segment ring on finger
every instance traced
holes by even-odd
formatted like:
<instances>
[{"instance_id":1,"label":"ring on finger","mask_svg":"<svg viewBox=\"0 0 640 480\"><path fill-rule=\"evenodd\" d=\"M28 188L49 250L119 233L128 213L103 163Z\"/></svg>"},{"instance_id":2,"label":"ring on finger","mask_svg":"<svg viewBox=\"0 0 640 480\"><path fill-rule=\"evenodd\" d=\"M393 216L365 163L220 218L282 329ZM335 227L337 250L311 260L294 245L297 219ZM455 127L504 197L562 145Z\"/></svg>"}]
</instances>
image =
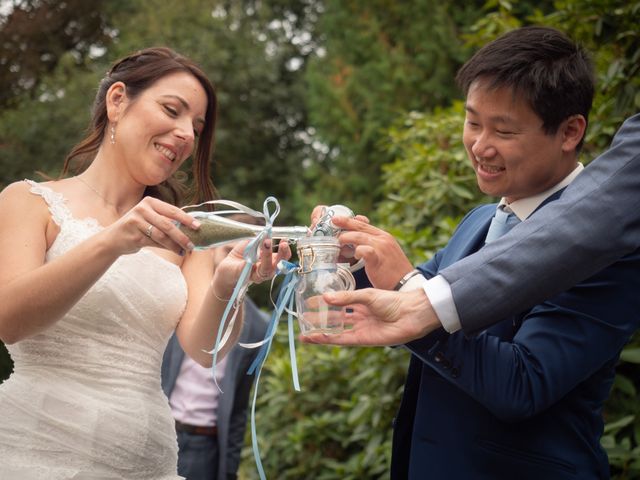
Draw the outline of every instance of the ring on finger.
<instances>
[{"instance_id":1,"label":"ring on finger","mask_svg":"<svg viewBox=\"0 0 640 480\"><path fill-rule=\"evenodd\" d=\"M145 232L145 234L148 238L152 238L152 231L154 227L152 224L151 225L150 223Z\"/></svg>"}]
</instances>

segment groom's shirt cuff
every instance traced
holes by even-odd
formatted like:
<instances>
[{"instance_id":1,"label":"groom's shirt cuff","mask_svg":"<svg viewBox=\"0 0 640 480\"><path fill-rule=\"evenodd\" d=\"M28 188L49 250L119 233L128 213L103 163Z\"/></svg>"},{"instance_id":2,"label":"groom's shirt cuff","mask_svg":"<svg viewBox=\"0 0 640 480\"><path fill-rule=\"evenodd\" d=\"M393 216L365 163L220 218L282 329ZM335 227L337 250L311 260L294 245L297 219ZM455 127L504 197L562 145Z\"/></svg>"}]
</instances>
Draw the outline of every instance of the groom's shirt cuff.
<instances>
[{"instance_id":1,"label":"groom's shirt cuff","mask_svg":"<svg viewBox=\"0 0 640 480\"><path fill-rule=\"evenodd\" d=\"M461 324L453 298L449 283L442 276L438 275L428 280L423 275L416 275L410 279L399 291L409 291L421 288L423 289L439 319L444 329L449 333L453 333L461 329Z\"/></svg>"}]
</instances>

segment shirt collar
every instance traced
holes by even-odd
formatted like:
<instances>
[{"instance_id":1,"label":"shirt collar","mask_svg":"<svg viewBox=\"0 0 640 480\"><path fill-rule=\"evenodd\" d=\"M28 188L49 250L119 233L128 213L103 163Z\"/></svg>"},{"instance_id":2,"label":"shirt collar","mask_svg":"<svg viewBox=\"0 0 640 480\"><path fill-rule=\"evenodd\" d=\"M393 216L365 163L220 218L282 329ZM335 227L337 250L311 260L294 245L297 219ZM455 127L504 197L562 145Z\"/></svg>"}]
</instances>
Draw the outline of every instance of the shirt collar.
<instances>
[{"instance_id":1,"label":"shirt collar","mask_svg":"<svg viewBox=\"0 0 640 480\"><path fill-rule=\"evenodd\" d=\"M529 217L548 197L570 184L575 178L585 167L579 162L575 169L561 181L552 187L542 192L535 195L517 200L509 204L504 197L500 200L499 205L504 207L505 211L511 211L517 216L519 220L523 221Z\"/></svg>"}]
</instances>

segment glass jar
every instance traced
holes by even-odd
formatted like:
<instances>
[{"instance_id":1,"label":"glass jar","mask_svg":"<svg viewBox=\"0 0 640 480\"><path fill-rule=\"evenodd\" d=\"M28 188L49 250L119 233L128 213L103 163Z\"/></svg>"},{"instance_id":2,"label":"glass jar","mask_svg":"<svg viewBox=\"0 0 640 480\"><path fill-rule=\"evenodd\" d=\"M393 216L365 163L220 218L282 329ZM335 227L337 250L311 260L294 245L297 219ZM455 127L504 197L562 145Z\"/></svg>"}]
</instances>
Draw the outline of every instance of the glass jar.
<instances>
[{"instance_id":1,"label":"glass jar","mask_svg":"<svg viewBox=\"0 0 640 480\"><path fill-rule=\"evenodd\" d=\"M351 290L355 289L355 280L347 265L338 263L338 259L340 252L340 244L337 238L330 236L313 236L299 239L297 243L297 249L299 261L299 282L296 288L296 307L298 320L302 334L317 333L341 333L344 329L344 307L329 306L322 298L322 294L329 292Z\"/></svg>"}]
</instances>

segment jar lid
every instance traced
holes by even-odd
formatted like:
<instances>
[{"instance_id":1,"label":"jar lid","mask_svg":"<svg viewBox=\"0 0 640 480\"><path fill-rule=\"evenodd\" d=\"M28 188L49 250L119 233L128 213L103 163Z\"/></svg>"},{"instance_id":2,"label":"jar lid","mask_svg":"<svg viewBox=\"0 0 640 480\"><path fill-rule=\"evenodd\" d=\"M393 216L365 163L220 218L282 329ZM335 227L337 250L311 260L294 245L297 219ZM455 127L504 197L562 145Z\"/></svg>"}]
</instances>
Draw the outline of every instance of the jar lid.
<instances>
[{"instance_id":1,"label":"jar lid","mask_svg":"<svg viewBox=\"0 0 640 480\"><path fill-rule=\"evenodd\" d=\"M327 247L339 247L340 245L338 238L330 236L311 236L307 237L304 237L297 240L297 249L315 247L317 246L320 247L324 246Z\"/></svg>"}]
</instances>

